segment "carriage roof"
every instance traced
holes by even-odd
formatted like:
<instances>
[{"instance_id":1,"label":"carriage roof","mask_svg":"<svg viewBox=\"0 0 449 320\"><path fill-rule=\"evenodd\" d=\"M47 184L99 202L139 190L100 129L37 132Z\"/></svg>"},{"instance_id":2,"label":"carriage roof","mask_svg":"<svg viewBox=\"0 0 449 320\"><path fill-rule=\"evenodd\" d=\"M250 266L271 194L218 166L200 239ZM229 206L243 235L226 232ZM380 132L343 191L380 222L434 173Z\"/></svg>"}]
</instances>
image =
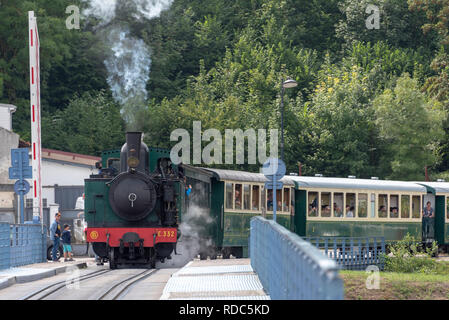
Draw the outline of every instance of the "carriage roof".
<instances>
[{"instance_id":1,"label":"carriage roof","mask_svg":"<svg viewBox=\"0 0 449 320\"><path fill-rule=\"evenodd\" d=\"M416 183L426 187L428 192L434 193L449 193L449 182L416 182Z\"/></svg>"},{"instance_id":2,"label":"carriage roof","mask_svg":"<svg viewBox=\"0 0 449 320\"><path fill-rule=\"evenodd\" d=\"M234 181L245 182L264 183L268 181L268 180L263 174L259 173L254 173L242 171L230 170L223 169L203 168L199 168L212 173L215 178L220 181ZM285 186L294 186L293 182L288 175L281 179L281 180Z\"/></svg>"},{"instance_id":3,"label":"carriage roof","mask_svg":"<svg viewBox=\"0 0 449 320\"><path fill-rule=\"evenodd\" d=\"M321 177L293 176L288 177L295 183L296 189L309 188L345 189L355 189L378 190L417 192L421 192L426 193L427 191L426 187L417 183L400 181L382 180L360 179L343 178Z\"/></svg>"}]
</instances>

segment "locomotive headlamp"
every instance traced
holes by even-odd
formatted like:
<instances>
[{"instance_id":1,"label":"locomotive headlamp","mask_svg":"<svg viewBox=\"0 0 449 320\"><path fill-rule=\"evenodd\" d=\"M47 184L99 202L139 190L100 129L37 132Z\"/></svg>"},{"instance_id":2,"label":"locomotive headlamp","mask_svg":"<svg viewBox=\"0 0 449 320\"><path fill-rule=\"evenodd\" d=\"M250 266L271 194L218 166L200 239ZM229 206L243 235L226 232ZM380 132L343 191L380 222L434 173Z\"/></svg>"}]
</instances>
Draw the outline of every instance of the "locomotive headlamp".
<instances>
[{"instance_id":1,"label":"locomotive headlamp","mask_svg":"<svg viewBox=\"0 0 449 320\"><path fill-rule=\"evenodd\" d=\"M129 157L127 160L128 165L130 168L134 168L138 167L139 163L139 159L135 157Z\"/></svg>"}]
</instances>

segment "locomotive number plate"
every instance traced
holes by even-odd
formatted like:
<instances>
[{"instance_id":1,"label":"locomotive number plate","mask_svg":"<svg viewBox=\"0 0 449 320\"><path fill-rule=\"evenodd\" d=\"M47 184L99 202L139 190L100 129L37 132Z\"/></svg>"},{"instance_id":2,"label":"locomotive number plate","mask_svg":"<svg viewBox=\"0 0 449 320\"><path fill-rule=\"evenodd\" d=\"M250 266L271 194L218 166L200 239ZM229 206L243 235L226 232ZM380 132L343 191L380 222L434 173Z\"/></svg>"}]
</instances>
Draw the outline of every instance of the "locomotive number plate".
<instances>
[{"instance_id":1,"label":"locomotive number plate","mask_svg":"<svg viewBox=\"0 0 449 320\"><path fill-rule=\"evenodd\" d=\"M177 237L176 236L175 231L165 230L161 231L158 231L157 234L158 237L173 238Z\"/></svg>"}]
</instances>

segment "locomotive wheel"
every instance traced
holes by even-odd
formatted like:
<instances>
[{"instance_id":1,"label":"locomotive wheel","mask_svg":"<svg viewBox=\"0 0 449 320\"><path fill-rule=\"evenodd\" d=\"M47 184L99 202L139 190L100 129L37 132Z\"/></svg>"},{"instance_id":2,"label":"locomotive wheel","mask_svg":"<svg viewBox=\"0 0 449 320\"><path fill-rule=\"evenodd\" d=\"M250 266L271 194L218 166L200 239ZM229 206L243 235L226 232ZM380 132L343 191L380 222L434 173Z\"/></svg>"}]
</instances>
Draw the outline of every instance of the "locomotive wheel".
<instances>
[{"instance_id":1,"label":"locomotive wheel","mask_svg":"<svg viewBox=\"0 0 449 320\"><path fill-rule=\"evenodd\" d=\"M225 259L229 259L231 254L231 249L229 248L223 248L222 254L222 258Z\"/></svg>"}]
</instances>

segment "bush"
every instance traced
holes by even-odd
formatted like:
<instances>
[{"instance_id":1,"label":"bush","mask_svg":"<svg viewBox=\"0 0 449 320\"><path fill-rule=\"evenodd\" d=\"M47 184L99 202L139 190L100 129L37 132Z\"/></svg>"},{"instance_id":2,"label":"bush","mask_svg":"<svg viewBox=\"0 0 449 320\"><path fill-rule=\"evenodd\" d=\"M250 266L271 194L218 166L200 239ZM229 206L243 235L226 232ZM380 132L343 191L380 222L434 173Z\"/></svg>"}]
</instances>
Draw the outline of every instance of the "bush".
<instances>
[{"instance_id":1,"label":"bush","mask_svg":"<svg viewBox=\"0 0 449 320\"><path fill-rule=\"evenodd\" d=\"M431 257L437 253L438 248L436 242L433 242L431 248L426 248L423 252L419 252L419 248L420 242L409 234L407 234L403 239L390 246L390 254L384 256L385 262L385 271L393 272L412 273L418 272L419 273L437 273L439 263Z\"/></svg>"}]
</instances>

